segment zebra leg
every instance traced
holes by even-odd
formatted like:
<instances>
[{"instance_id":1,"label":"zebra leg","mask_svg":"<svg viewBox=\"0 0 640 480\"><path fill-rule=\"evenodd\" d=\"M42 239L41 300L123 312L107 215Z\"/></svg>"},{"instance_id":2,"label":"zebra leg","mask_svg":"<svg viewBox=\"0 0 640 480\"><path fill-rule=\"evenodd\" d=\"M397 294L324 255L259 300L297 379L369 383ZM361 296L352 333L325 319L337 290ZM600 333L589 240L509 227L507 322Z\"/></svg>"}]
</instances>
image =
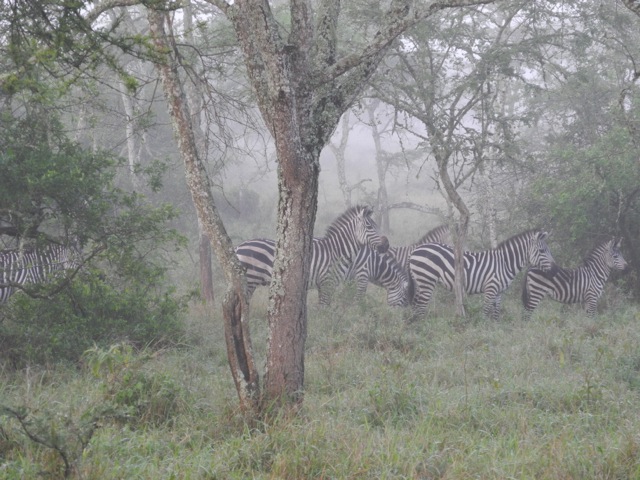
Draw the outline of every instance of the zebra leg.
<instances>
[{"instance_id":1,"label":"zebra leg","mask_svg":"<svg viewBox=\"0 0 640 480\"><path fill-rule=\"evenodd\" d=\"M413 321L425 315L435 287L435 283L426 283L428 284L415 285L415 290L412 302L412 315L410 320Z\"/></svg>"},{"instance_id":2,"label":"zebra leg","mask_svg":"<svg viewBox=\"0 0 640 480\"><path fill-rule=\"evenodd\" d=\"M327 275L324 279L317 282L318 298L319 305L322 307L326 307L330 305L332 297L335 291L338 282L329 275Z\"/></svg>"},{"instance_id":3,"label":"zebra leg","mask_svg":"<svg viewBox=\"0 0 640 480\"><path fill-rule=\"evenodd\" d=\"M527 277L523 288L522 297L523 308L524 307L522 318L525 321L530 321L533 312L545 295L545 290L540 289L536 290L532 290L531 285L531 280Z\"/></svg>"},{"instance_id":4,"label":"zebra leg","mask_svg":"<svg viewBox=\"0 0 640 480\"><path fill-rule=\"evenodd\" d=\"M357 275L356 280L357 289L356 294L356 298L358 301L361 300L365 296L368 284L368 276L366 275Z\"/></svg>"},{"instance_id":5,"label":"zebra leg","mask_svg":"<svg viewBox=\"0 0 640 480\"><path fill-rule=\"evenodd\" d=\"M483 312L486 317L492 320L498 320L499 316L499 312L501 296L492 292L486 292L485 295Z\"/></svg>"},{"instance_id":6,"label":"zebra leg","mask_svg":"<svg viewBox=\"0 0 640 480\"><path fill-rule=\"evenodd\" d=\"M594 317L597 312L597 307L599 296L588 293L585 297L586 313L588 317Z\"/></svg>"}]
</instances>

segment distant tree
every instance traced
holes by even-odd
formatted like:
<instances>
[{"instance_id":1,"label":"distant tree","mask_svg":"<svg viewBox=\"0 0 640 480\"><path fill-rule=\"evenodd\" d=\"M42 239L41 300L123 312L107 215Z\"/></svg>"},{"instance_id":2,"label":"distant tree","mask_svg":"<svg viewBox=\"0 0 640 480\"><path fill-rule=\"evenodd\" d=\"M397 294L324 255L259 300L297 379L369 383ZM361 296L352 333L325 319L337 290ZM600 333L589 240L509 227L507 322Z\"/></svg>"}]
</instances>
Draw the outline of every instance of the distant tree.
<instances>
[{"instance_id":1,"label":"distant tree","mask_svg":"<svg viewBox=\"0 0 640 480\"><path fill-rule=\"evenodd\" d=\"M496 100L495 87L498 78L508 72L506 65L510 61L499 39L512 28L511 22L519 10L514 8L509 15L497 14L485 16L483 21L468 22L468 11L453 12L444 23L430 22L410 30L403 42L398 42L385 62L384 72L374 81L374 95L396 108L397 127L410 132L422 141L422 146L431 153L426 157L436 162L435 176L447 199L458 213L457 226L452 230L455 243L456 265L456 299L457 313L464 317L464 277L461 260L471 212L461 191L464 184L470 182L487 161L487 152L491 147L505 150L500 140L507 140L504 129L508 122L507 118L500 118L495 107ZM514 117L508 120L514 122L518 120Z\"/></svg>"}]
</instances>

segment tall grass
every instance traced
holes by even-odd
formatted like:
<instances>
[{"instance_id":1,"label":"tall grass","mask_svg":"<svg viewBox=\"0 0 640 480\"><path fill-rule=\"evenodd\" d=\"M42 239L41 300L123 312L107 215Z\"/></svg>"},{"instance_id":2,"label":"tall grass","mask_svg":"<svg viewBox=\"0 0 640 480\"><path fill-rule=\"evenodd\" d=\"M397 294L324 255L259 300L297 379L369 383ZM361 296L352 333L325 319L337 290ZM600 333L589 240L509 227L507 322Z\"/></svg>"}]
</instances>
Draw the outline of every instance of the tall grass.
<instances>
[{"instance_id":1,"label":"tall grass","mask_svg":"<svg viewBox=\"0 0 640 480\"><path fill-rule=\"evenodd\" d=\"M544 302L527 324L520 319L520 306L514 293L506 300L501 321L484 320L479 296L468 298L469 317L454 319L451 297L439 291L426 318L408 325L401 311L384 306L385 293L372 286L362 303L353 303L353 290L344 289L329 308L318 310L316 293L310 292L304 406L300 416L250 428L237 409L237 399L228 368L219 313L193 306L186 334L175 349L137 354L97 377L90 367L74 371L52 368L0 372L0 406L24 410L35 429L37 416L45 418L73 459L72 479L199 479L400 478L421 479L508 478L607 479L640 478L640 309L620 301L591 320L577 307L567 308L556 303ZM59 452L27 437L17 420L6 413L0 417L0 478L35 478L62 474ZM261 365L266 354L266 292L258 290L252 302L252 341ZM71 443L89 413L101 413L90 440L80 450ZM166 398L172 405L159 408L158 401ZM121 404L112 400L121 391Z\"/></svg>"}]
</instances>

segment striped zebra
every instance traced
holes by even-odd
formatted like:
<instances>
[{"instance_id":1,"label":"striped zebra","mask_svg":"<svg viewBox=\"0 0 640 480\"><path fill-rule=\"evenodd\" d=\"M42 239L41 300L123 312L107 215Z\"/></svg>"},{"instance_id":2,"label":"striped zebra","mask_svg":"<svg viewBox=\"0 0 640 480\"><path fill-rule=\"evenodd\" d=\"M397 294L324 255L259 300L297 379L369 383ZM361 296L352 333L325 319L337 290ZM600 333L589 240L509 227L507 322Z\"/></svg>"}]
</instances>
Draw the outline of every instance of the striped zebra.
<instances>
[{"instance_id":1,"label":"striped zebra","mask_svg":"<svg viewBox=\"0 0 640 480\"><path fill-rule=\"evenodd\" d=\"M391 306L408 306L408 296L409 278L407 272L395 260L389 253L380 253L368 246L364 246L359 249L354 258L342 258L338 264L337 281L356 280L357 288L356 299L360 300L365 294L369 282L387 290L387 303Z\"/></svg>"},{"instance_id":2,"label":"striped zebra","mask_svg":"<svg viewBox=\"0 0 640 480\"><path fill-rule=\"evenodd\" d=\"M46 282L57 272L77 268L79 264L79 254L76 248L55 244L49 244L43 247L26 250L9 250L0 252L0 304L7 302L19 286Z\"/></svg>"},{"instance_id":3,"label":"striped zebra","mask_svg":"<svg viewBox=\"0 0 640 480\"><path fill-rule=\"evenodd\" d=\"M530 265L552 273L557 268L546 241L548 234L542 231L530 230L514 236L500 243L495 249L477 252L464 252L465 289L468 294L484 293L484 312L487 317L497 320L500 309L501 294L506 290L520 270ZM454 253L452 247L433 243L417 247L410 256L410 273L412 294L413 318L424 315L436 284L439 280L448 289L453 289L455 272L454 267Z\"/></svg>"},{"instance_id":4,"label":"striped zebra","mask_svg":"<svg viewBox=\"0 0 640 480\"><path fill-rule=\"evenodd\" d=\"M315 285L319 292L319 303L324 306L329 304L332 288L335 280L332 274L332 264L344 257L349 258L354 257L361 246L367 245L380 251L386 251L389 247L387 238L381 235L378 227L372 217L373 212L369 206L356 206L350 208L333 221L328 228L324 237L317 237L313 239L309 281L309 285ZM246 270L247 288L247 294L250 299L257 286L269 285L272 276L275 248L275 241L268 239L256 239L243 242L235 248L235 253Z\"/></svg>"},{"instance_id":5,"label":"striped zebra","mask_svg":"<svg viewBox=\"0 0 640 480\"><path fill-rule=\"evenodd\" d=\"M420 246L429 243L438 243L447 245L452 243L449 227L447 224L443 224L429 231L421 237L418 241L406 246L393 247L389 247L388 253L394 257L397 263L405 269L408 274L409 264L409 259L414 250Z\"/></svg>"},{"instance_id":6,"label":"striped zebra","mask_svg":"<svg viewBox=\"0 0 640 480\"><path fill-rule=\"evenodd\" d=\"M368 247L362 247L355 257L342 259L338 276L338 281L346 281L355 279L357 284L357 298L360 299L365 293L369 282L387 289L389 306L406 306L404 300L400 300L395 289L404 279L408 281L409 275L408 265L410 256L414 249L421 245L428 243L450 243L449 225L441 225L429 231L416 242L410 245L397 247L390 247L386 253L380 254ZM401 272L396 272L396 266L400 268ZM385 280L385 284L381 284L381 279ZM366 256L372 254L371 259ZM395 297L392 303L391 296Z\"/></svg>"},{"instance_id":7,"label":"striped zebra","mask_svg":"<svg viewBox=\"0 0 640 480\"><path fill-rule=\"evenodd\" d=\"M533 311L545 296L566 304L579 303L585 303L587 316L595 316L597 304L612 269L623 270L628 266L620 251L621 239L613 238L595 247L588 255L582 265L574 269L559 268L556 274L552 276L545 272L534 268L528 270L525 279L522 298L524 309L523 319L530 320Z\"/></svg>"}]
</instances>

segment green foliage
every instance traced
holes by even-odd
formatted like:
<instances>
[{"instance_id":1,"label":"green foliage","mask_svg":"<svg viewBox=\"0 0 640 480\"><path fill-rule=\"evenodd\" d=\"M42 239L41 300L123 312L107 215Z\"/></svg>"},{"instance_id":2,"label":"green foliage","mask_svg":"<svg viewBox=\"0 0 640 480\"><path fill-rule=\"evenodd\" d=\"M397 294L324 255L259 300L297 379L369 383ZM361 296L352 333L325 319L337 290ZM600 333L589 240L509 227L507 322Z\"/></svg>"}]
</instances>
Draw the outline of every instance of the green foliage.
<instances>
[{"instance_id":1,"label":"green foliage","mask_svg":"<svg viewBox=\"0 0 640 480\"><path fill-rule=\"evenodd\" d=\"M42 364L63 361L74 363L78 361L84 351L92 345L107 346L114 342L125 340L139 346L150 345L157 347L174 343L184 334L180 320L188 298L176 296L173 291L162 287L162 271L152 272L149 268L130 274L124 272L121 276L105 277L99 270L84 272L75 279L65 293L49 299L36 299L16 293L9 306L0 311L0 340L1 350L0 358L11 361L15 367L33 363Z\"/></svg>"},{"instance_id":2,"label":"green foliage","mask_svg":"<svg viewBox=\"0 0 640 480\"><path fill-rule=\"evenodd\" d=\"M185 405L185 393L174 379L163 373L151 373L143 371L143 366L152 356L144 351L136 355L131 344L125 343L113 344L106 350L96 346L89 349L83 354L93 375L102 381L103 399L106 404L112 405L114 411L119 412L118 417L120 421L135 425L151 424L156 425L171 421L174 417Z\"/></svg>"},{"instance_id":3,"label":"green foliage","mask_svg":"<svg viewBox=\"0 0 640 480\"><path fill-rule=\"evenodd\" d=\"M81 269L72 278L60 279L44 285L27 286L25 293L39 297L34 300L18 292L7 305L0 306L0 342L3 346L0 356L17 366L32 362L77 361L84 350L93 344L107 345L117 340L126 339L138 345L161 344L181 336L180 317L187 299L179 297L174 289L166 286L165 274L170 264L168 253L185 245L185 238L166 225L178 215L170 205L151 206L141 194L124 192L115 185L116 172L123 164L123 160L103 152L91 152L68 140L61 125L50 115L27 114L24 118L7 117L0 125L0 222L4 241L14 248L20 241L35 242L48 237L64 242L72 238L83 246ZM70 282L63 295L55 296L61 281ZM161 170L154 169L151 173L157 187Z\"/></svg>"},{"instance_id":4,"label":"green foliage","mask_svg":"<svg viewBox=\"0 0 640 480\"><path fill-rule=\"evenodd\" d=\"M627 129L618 127L598 137L588 146L579 146L564 143L551 150L538 165L540 172L531 182L520 199L521 216L530 224L543 226L553 232L552 240L558 261L569 267L577 266L590 250L610 235L624 236L623 253L636 273L627 279L632 292L638 292L637 240L640 236L640 198L637 180L640 176L636 149Z\"/></svg>"},{"instance_id":5,"label":"green foliage","mask_svg":"<svg viewBox=\"0 0 640 480\"><path fill-rule=\"evenodd\" d=\"M77 417L47 408L36 411L32 411L26 407L12 408L0 405L0 425L4 425L3 431L7 439L13 439L21 433L28 441L53 453L53 456L44 455L46 462L45 469L48 474L57 478L68 478L73 473L98 426L98 421L105 413L104 408L92 408L84 412Z\"/></svg>"}]
</instances>

